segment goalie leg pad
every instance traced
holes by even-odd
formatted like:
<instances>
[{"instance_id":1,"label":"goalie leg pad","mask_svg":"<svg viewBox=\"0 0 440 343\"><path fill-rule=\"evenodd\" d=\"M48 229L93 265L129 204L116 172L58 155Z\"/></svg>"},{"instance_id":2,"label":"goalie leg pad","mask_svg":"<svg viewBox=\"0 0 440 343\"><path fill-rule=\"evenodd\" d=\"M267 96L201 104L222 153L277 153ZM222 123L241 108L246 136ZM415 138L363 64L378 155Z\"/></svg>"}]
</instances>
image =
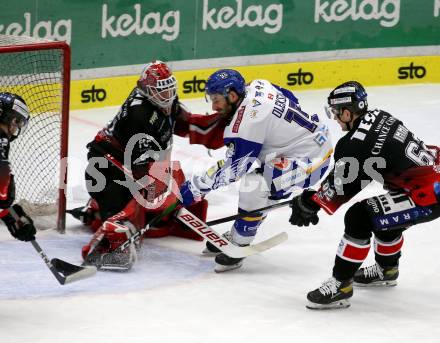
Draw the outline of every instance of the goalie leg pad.
<instances>
[{"instance_id":1,"label":"goalie leg pad","mask_svg":"<svg viewBox=\"0 0 440 343\"><path fill-rule=\"evenodd\" d=\"M113 253L116 249L136 232L136 228L128 221L113 221L107 220L97 231L89 244L83 247L82 252L84 260L88 256L89 252L93 250L93 256L88 258L88 262L95 265L102 270L111 270L126 271L130 269L137 260L136 246L137 245L132 244L125 250L119 253Z\"/></svg>"}]
</instances>

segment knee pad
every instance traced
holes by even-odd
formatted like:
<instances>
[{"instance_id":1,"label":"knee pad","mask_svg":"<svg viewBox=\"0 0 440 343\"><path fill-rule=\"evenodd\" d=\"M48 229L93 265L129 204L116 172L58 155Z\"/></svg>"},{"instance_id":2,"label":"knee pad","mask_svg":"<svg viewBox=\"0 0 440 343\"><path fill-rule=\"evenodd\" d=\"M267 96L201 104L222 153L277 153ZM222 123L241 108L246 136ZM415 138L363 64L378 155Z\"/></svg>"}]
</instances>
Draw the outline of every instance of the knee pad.
<instances>
[{"instance_id":1,"label":"knee pad","mask_svg":"<svg viewBox=\"0 0 440 343\"><path fill-rule=\"evenodd\" d=\"M345 228L345 233L349 236L358 239L363 240L370 239L372 235L373 225L372 225L370 216L365 206L365 201L356 203L350 207L346 213L344 218Z\"/></svg>"}]
</instances>

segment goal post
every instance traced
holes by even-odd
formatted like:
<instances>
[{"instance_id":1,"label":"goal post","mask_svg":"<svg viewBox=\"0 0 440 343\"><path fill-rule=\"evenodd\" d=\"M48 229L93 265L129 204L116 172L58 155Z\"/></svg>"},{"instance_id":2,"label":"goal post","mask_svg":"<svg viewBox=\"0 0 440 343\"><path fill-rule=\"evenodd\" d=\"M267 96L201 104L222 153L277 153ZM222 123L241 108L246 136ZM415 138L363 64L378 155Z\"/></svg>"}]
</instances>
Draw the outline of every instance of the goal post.
<instances>
[{"instance_id":1,"label":"goal post","mask_svg":"<svg viewBox=\"0 0 440 343\"><path fill-rule=\"evenodd\" d=\"M68 124L70 85L70 48L67 43L37 39L31 37L0 35L0 91L15 93L21 96L26 102L31 114L28 128L12 143L9 158L16 185L16 202L20 203L32 218L39 229L57 228L61 232L65 232L65 219L67 180Z\"/></svg>"}]
</instances>

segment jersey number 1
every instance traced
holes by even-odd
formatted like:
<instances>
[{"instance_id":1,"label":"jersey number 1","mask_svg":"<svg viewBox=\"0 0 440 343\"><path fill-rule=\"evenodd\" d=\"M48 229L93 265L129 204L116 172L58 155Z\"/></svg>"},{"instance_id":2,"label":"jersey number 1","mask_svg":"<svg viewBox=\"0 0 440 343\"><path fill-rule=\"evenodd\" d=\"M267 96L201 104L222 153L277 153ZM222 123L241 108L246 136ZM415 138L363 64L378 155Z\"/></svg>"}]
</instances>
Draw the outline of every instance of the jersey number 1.
<instances>
[{"instance_id":1,"label":"jersey number 1","mask_svg":"<svg viewBox=\"0 0 440 343\"><path fill-rule=\"evenodd\" d=\"M313 133L316 130L317 126L314 122L319 122L319 117L315 114L310 117L307 113L303 112L296 104L289 100L289 107L284 118L284 119L290 123L293 121L302 127L308 130Z\"/></svg>"}]
</instances>

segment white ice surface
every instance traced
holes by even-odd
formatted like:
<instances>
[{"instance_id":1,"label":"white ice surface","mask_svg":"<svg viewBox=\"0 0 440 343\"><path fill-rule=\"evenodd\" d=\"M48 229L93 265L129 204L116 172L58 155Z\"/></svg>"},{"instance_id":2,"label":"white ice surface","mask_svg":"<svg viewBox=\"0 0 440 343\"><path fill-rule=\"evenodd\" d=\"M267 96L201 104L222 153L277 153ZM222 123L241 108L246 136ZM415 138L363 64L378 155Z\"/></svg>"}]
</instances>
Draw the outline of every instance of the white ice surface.
<instances>
[{"instance_id":1,"label":"white ice surface","mask_svg":"<svg viewBox=\"0 0 440 343\"><path fill-rule=\"evenodd\" d=\"M398 287L384 289L356 289L350 309L330 311L310 311L305 308L305 295L330 276L336 249L343 231L343 215L348 206L344 205L334 216L320 215L320 222L315 228L294 228L288 223L289 209L283 208L272 212L258 233L256 242L282 231L288 231L289 241L262 254L248 258L242 268L230 273L214 274L212 259L200 256L203 243L170 237L145 241L139 261L129 273L98 273L95 277L65 286L60 286L29 244L13 240L4 228L0 227L0 343L25 342L95 342L195 343L200 342L220 343L241 342L400 342L440 342L440 265L438 261L440 230L438 220L412 228L406 232ZM387 110L402 120L427 143L440 145L440 85L418 85L401 87L378 87L368 89L370 106ZM86 160L85 144L92 139L99 128L116 113L116 107L98 110L72 111L70 120L68 208L83 204L88 198L84 185L83 176ZM48 255L79 264L81 246L89 240L91 233L69 217L66 236L52 231L38 232L38 240ZM207 167L214 161L201 146L188 146L184 139L175 138L174 157L181 161L186 173ZM209 220L235 213L237 201L237 186L209 194ZM303 108L308 112L322 112L328 90L297 93ZM203 101L187 101L188 108L194 112L209 110ZM373 186L363 191L356 199L367 197L380 189ZM334 123L330 122L335 141L341 134ZM220 232L228 230L229 223L214 227ZM215 151L212 156L221 156L222 152Z\"/></svg>"}]
</instances>

